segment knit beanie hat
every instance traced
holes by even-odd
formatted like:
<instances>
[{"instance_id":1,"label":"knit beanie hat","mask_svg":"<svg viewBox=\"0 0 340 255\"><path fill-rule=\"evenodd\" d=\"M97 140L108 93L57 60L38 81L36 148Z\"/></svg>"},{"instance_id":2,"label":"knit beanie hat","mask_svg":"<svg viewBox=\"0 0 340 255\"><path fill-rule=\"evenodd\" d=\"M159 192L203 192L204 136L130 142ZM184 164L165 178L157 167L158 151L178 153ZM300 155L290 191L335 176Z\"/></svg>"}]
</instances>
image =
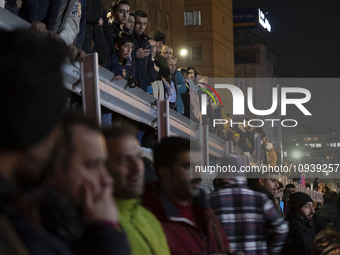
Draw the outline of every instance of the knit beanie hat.
<instances>
[{"instance_id":1,"label":"knit beanie hat","mask_svg":"<svg viewBox=\"0 0 340 255\"><path fill-rule=\"evenodd\" d=\"M290 211L294 213L299 211L305 204L309 202L313 202L313 201L310 196L304 193L301 192L297 192L293 194L289 197L288 205L289 204Z\"/></svg>"}]
</instances>

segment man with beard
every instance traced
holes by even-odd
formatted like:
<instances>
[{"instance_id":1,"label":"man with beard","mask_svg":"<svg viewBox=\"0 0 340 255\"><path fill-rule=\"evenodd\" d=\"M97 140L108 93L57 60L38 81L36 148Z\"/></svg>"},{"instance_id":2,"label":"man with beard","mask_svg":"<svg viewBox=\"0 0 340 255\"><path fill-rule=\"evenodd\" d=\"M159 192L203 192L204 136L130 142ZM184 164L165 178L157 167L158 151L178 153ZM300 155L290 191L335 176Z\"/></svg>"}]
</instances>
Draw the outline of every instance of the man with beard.
<instances>
[{"instance_id":1,"label":"man with beard","mask_svg":"<svg viewBox=\"0 0 340 255\"><path fill-rule=\"evenodd\" d=\"M0 97L0 114L2 119L0 127L0 234L0 246L1 254L15 254L20 251L32 254L70 254L69 248L40 228L34 225L23 216L16 207L19 197L25 193L29 193L31 189L38 187L46 173L47 164L52 155L59 133L57 125L60 118L65 101L65 93L62 82L61 67L66 55L66 50L60 43L48 38L38 38L28 32L0 32L0 74L2 81Z\"/></svg>"},{"instance_id":2,"label":"man with beard","mask_svg":"<svg viewBox=\"0 0 340 255\"><path fill-rule=\"evenodd\" d=\"M274 174L268 174L263 176L267 178L249 178L248 180L248 184L249 188L255 191L260 192L266 194L269 199L275 204L276 204L274 195L278 190L279 186L278 181L278 175Z\"/></svg>"},{"instance_id":3,"label":"man with beard","mask_svg":"<svg viewBox=\"0 0 340 255\"><path fill-rule=\"evenodd\" d=\"M194 142L190 147L190 141L186 139L178 137L169 137L162 140L156 147L154 151L154 159L156 172L159 178L159 183L149 187L143 197L143 203L147 208L153 212L161 223L166 236L172 254L197 254L220 253L225 254L228 250L229 246L228 241L221 226L213 212L208 206L203 190L200 189L200 179L190 179L190 166L200 163L200 155L199 146Z\"/></svg>"},{"instance_id":4,"label":"man with beard","mask_svg":"<svg viewBox=\"0 0 340 255\"><path fill-rule=\"evenodd\" d=\"M296 192L289 197L289 202L290 210L288 214L285 219L289 222L289 232L286 244L283 250L283 254L296 254L307 255L311 254L314 239L317 233L313 219L315 212L313 205L313 201L310 196L304 193L300 192Z\"/></svg>"},{"instance_id":5,"label":"man with beard","mask_svg":"<svg viewBox=\"0 0 340 255\"><path fill-rule=\"evenodd\" d=\"M103 131L107 142L108 150L108 161L107 166L110 173L113 177L115 185L114 194L120 214L119 221L123 227L128 237L131 247L132 254L136 255L141 254L146 254L165 255L170 254L164 233L159 222L153 214L141 205L140 198L144 190L144 165L140 148L139 143L136 137L136 132L129 127L112 127Z\"/></svg>"}]
</instances>

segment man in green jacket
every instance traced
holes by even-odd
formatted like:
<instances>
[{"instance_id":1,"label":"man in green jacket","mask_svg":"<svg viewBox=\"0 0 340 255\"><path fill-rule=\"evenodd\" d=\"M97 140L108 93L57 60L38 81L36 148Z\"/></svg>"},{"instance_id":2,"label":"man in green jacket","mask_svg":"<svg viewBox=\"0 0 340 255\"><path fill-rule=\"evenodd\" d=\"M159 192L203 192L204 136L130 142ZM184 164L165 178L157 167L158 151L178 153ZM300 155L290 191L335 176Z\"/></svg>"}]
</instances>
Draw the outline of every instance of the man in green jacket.
<instances>
[{"instance_id":1,"label":"man in green jacket","mask_svg":"<svg viewBox=\"0 0 340 255\"><path fill-rule=\"evenodd\" d=\"M159 222L153 214L141 205L140 198L144 190L144 166L139 143L133 130L127 127L111 127L103 131L107 142L109 157L107 165L108 169L114 180L114 196L116 200L119 212L119 222L123 227L128 237L130 243L132 254L153 254L166 255L170 253L164 233Z\"/></svg>"}]
</instances>

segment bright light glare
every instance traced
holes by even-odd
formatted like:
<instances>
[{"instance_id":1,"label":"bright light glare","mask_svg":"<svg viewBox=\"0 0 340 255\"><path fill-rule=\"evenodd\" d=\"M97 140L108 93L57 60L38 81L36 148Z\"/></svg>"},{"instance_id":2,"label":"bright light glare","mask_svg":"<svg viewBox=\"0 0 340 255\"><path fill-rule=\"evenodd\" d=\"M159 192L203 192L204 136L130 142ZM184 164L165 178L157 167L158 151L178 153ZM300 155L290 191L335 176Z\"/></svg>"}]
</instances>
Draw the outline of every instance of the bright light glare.
<instances>
[{"instance_id":1,"label":"bright light glare","mask_svg":"<svg viewBox=\"0 0 340 255\"><path fill-rule=\"evenodd\" d=\"M180 56L184 57L188 55L188 50L186 49L181 49L180 52Z\"/></svg>"},{"instance_id":2,"label":"bright light glare","mask_svg":"<svg viewBox=\"0 0 340 255\"><path fill-rule=\"evenodd\" d=\"M293 158L298 159L301 157L301 152L299 151L294 151L292 154Z\"/></svg>"}]
</instances>

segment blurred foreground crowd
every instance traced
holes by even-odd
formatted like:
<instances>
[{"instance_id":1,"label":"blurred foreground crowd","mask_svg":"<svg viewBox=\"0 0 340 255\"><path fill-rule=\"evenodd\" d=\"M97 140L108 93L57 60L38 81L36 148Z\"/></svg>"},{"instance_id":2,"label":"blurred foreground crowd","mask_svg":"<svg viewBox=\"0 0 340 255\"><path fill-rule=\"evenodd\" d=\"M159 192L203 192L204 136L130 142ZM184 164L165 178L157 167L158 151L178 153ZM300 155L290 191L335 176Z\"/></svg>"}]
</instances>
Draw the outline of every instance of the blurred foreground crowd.
<instances>
[{"instance_id":1,"label":"blurred foreground crowd","mask_svg":"<svg viewBox=\"0 0 340 255\"><path fill-rule=\"evenodd\" d=\"M275 175L268 175L261 178L247 180L244 176L221 177L214 180L215 189L208 198L201 187L201 179L190 179L191 167L200 164L200 149L197 142L178 137L163 138L153 149L153 157L145 157L133 127L122 124L101 129L95 121L78 113L65 111L66 98L62 80L61 67L67 54L67 47L50 37L40 37L27 32L0 32L0 75L2 84L0 96L0 113L2 120L0 132L0 252L5 255L22 254L60 255L79 254L221 254L339 254L340 237L338 209L340 202L336 193L327 189L324 194L324 205L316 209L310 196L300 192L295 192L295 186L290 184L283 189ZM220 159L220 164L241 167L243 162L236 155L226 155Z\"/></svg>"}]
</instances>

